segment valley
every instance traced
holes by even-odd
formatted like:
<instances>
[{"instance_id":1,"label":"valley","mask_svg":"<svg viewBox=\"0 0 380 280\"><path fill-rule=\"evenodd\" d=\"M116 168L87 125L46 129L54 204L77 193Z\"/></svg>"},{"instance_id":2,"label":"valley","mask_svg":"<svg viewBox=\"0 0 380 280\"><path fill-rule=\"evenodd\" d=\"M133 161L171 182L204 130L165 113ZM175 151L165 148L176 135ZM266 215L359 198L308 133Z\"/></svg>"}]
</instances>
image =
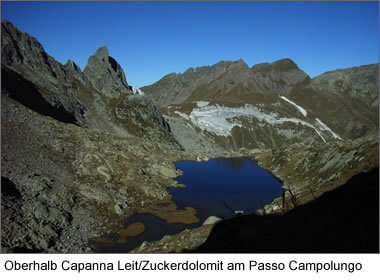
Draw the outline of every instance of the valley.
<instances>
[{"instance_id":1,"label":"valley","mask_svg":"<svg viewBox=\"0 0 380 280\"><path fill-rule=\"evenodd\" d=\"M346 207L338 199L341 187L359 174L375 176L373 172L378 169L378 155L379 121L378 117L379 65L375 64L336 70L311 78L289 58L250 67L242 60L220 62L215 65L189 69L183 73L170 73L155 83L138 89L129 84L122 68L106 47L100 47L89 59L83 71L71 60L63 65L47 54L39 41L4 19L1 29L2 82L1 95L1 175L1 234L2 252L47 252L51 253L116 252L177 252L209 247L200 247L214 230L229 222L202 225L207 215L199 217L197 207L181 205L172 193L182 192L184 175L181 166L182 161L210 162L218 158L250 158L281 181L284 192L271 197L251 218L273 216L277 218L317 205L324 194L334 190L333 199L325 202L326 207ZM178 231L168 230L161 240L144 242L142 235L149 227L149 223L156 224L160 231L164 224L178 224ZM370 200L371 195L363 195L362 204L369 208L365 211L378 213L379 200ZM352 247L354 252L369 252L377 245L371 238L371 245ZM343 197L355 198L355 183L344 189ZM111 242L121 245L116 249L104 249ZM141 238L128 248L128 238ZM379 219L371 217L367 223L378 225ZM227 239L222 228L215 236ZM239 215L232 219L249 219L250 215ZM145 224L136 219L139 215L145 216ZM236 223L242 230L247 222ZM372 186L375 180L370 179L367 184ZM349 242L336 249L342 250ZM283 222L269 222L279 225ZM294 252L300 252L295 246Z\"/></svg>"}]
</instances>

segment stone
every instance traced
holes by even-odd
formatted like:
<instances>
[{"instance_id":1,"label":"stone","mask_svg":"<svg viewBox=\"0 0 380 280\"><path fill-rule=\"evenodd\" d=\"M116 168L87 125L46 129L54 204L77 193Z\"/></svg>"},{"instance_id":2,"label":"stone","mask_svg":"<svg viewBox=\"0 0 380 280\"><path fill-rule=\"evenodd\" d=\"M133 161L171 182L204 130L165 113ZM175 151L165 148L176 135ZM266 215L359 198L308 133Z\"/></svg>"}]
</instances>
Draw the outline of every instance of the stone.
<instances>
[{"instance_id":1,"label":"stone","mask_svg":"<svg viewBox=\"0 0 380 280\"><path fill-rule=\"evenodd\" d=\"M210 216L204 221L203 225L207 225L214 224L222 220L221 218L214 216Z\"/></svg>"},{"instance_id":2,"label":"stone","mask_svg":"<svg viewBox=\"0 0 380 280\"><path fill-rule=\"evenodd\" d=\"M160 174L165 177L170 178L176 178L177 176L176 170L173 168L169 168L169 167L157 164L155 164L151 167L154 169Z\"/></svg>"},{"instance_id":3,"label":"stone","mask_svg":"<svg viewBox=\"0 0 380 280\"><path fill-rule=\"evenodd\" d=\"M140 246L139 249L139 251L143 250L148 244L149 246L149 242L145 241L143 241Z\"/></svg>"},{"instance_id":4,"label":"stone","mask_svg":"<svg viewBox=\"0 0 380 280\"><path fill-rule=\"evenodd\" d=\"M171 236L170 235L166 235L162 237L161 240L162 241L168 240Z\"/></svg>"}]
</instances>

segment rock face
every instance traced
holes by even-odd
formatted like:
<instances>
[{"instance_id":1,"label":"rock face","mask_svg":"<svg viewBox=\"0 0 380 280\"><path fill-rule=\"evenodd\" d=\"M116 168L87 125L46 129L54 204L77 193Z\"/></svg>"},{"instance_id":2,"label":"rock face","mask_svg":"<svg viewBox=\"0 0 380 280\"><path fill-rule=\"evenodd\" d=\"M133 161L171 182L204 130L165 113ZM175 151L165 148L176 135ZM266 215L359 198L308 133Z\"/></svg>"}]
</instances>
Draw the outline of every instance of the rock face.
<instances>
[{"instance_id":1,"label":"rock face","mask_svg":"<svg viewBox=\"0 0 380 280\"><path fill-rule=\"evenodd\" d=\"M84 70L84 74L92 84L96 90L112 98L119 98L121 94L125 94L130 92L124 71L114 58L109 56L108 47L102 47L97 50L95 54L89 58L87 66Z\"/></svg>"},{"instance_id":2,"label":"rock face","mask_svg":"<svg viewBox=\"0 0 380 280\"><path fill-rule=\"evenodd\" d=\"M73 77L75 78L73 79L79 80L83 82L83 74L80 68L76 63L71 60L68 60L64 66L65 70Z\"/></svg>"},{"instance_id":3,"label":"rock face","mask_svg":"<svg viewBox=\"0 0 380 280\"><path fill-rule=\"evenodd\" d=\"M42 114L51 116L65 122L82 124L84 120L84 116L86 109L84 105L79 102L78 97L78 85L76 81L72 79L66 73L65 67L47 54L39 42L31 36L19 30L9 22L4 20L1 26L1 36L2 70L3 80L2 87L12 97L33 110L38 110ZM28 90L28 94L23 93Z\"/></svg>"}]
</instances>

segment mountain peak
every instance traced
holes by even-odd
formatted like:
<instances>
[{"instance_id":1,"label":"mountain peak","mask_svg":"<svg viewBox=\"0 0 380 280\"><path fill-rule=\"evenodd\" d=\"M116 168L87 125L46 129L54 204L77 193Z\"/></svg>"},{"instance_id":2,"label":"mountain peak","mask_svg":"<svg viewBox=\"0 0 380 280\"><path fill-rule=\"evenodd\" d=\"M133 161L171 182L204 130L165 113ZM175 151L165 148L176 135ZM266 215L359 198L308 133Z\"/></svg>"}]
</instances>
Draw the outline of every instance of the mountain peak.
<instances>
[{"instance_id":1,"label":"mountain peak","mask_svg":"<svg viewBox=\"0 0 380 280\"><path fill-rule=\"evenodd\" d=\"M103 47L98 48L95 54L93 55L96 57L100 59L105 58L103 59L108 59L109 53L109 51L107 47L105 46L101 46Z\"/></svg>"},{"instance_id":2,"label":"mountain peak","mask_svg":"<svg viewBox=\"0 0 380 280\"><path fill-rule=\"evenodd\" d=\"M249 66L248 65L244 60L240 58L239 60L235 61L234 65L235 64L238 67L245 70L249 70Z\"/></svg>"},{"instance_id":3,"label":"mountain peak","mask_svg":"<svg viewBox=\"0 0 380 280\"><path fill-rule=\"evenodd\" d=\"M8 30L14 30L20 33L22 33L22 31L20 30L10 22L4 19L2 22L2 26Z\"/></svg>"},{"instance_id":4,"label":"mountain peak","mask_svg":"<svg viewBox=\"0 0 380 280\"><path fill-rule=\"evenodd\" d=\"M296 63L292 60L288 58L284 58L284 59L279 60L272 63L273 67L276 69L280 70L284 70L299 69Z\"/></svg>"},{"instance_id":5,"label":"mountain peak","mask_svg":"<svg viewBox=\"0 0 380 280\"><path fill-rule=\"evenodd\" d=\"M255 72L262 72L274 70L280 71L299 70L300 70L296 63L292 60L288 58L284 58L271 63L262 63L254 65L251 69Z\"/></svg>"},{"instance_id":6,"label":"mountain peak","mask_svg":"<svg viewBox=\"0 0 380 280\"><path fill-rule=\"evenodd\" d=\"M66 69L70 69L75 71L77 72L81 72L81 70L79 66L74 62L70 59L68 59L68 60L64 66Z\"/></svg>"},{"instance_id":7,"label":"mountain peak","mask_svg":"<svg viewBox=\"0 0 380 280\"><path fill-rule=\"evenodd\" d=\"M91 82L95 88L105 94L113 97L117 97L122 92L129 92L128 84L125 75L124 71L118 63L113 57L109 56L109 52L107 46L103 46L98 48L95 54L88 59L88 63L83 72Z\"/></svg>"}]
</instances>

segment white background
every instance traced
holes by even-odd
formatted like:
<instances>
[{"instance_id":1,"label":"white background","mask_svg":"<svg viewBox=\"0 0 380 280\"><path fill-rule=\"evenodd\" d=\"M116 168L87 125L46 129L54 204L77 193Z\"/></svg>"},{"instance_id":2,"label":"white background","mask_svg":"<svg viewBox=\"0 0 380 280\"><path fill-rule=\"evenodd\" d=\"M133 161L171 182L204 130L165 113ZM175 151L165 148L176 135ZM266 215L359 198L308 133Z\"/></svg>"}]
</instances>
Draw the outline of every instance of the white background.
<instances>
[{"instance_id":1,"label":"white background","mask_svg":"<svg viewBox=\"0 0 380 280\"><path fill-rule=\"evenodd\" d=\"M50 280L67 279L119 279L153 279L151 280L170 279L183 280L188 279L195 280L208 279L212 280L227 279L236 280L249 279L272 280L270 279L283 280L293 280L300 279L304 280L315 279L326 279L343 280L358 279L363 280L380 279L380 254L134 254L22 254L2 254L0 257L0 274L2 279L37 279L41 280L46 279ZM148 260L152 262L182 262L189 261L212 262L223 261L224 265L224 271L125 271L127 270L118 271L117 266L118 260L123 265L127 262L135 261ZM323 263L334 261L335 263L344 262L348 263L353 262L362 264L362 270L351 273L347 271L322 271L318 272L312 271L291 271L288 266L290 260L295 260L299 263L304 262L308 262L312 263L319 262ZM7 271L5 268L5 262L9 260L20 262L45 262L52 260L59 265L57 271ZM72 263L77 262L87 263L88 262L112 262L114 265L114 271L83 271L79 273L75 271L62 271L61 264L65 259ZM284 263L286 267L284 271L269 271L249 270L249 263L252 259L258 262ZM245 263L245 271L227 271L227 265L230 262L241 262Z\"/></svg>"}]
</instances>

